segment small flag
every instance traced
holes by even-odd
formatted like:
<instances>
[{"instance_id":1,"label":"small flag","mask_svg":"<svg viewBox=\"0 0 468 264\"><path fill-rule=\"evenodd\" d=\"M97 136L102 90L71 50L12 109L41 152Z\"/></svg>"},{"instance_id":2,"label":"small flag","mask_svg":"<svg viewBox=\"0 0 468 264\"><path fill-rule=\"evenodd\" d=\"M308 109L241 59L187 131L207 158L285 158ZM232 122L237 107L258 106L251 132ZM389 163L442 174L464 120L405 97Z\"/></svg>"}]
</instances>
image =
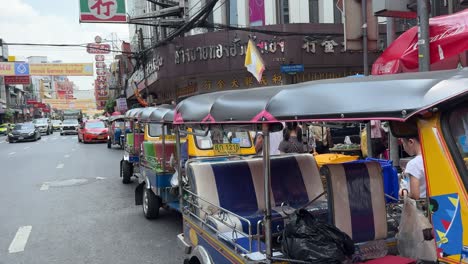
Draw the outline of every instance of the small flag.
<instances>
[{"instance_id":1,"label":"small flag","mask_svg":"<svg viewBox=\"0 0 468 264\"><path fill-rule=\"evenodd\" d=\"M245 62L245 66L250 73L252 73L259 83L261 82L263 71L264 73L265 67L265 66L260 54L252 40L249 40L246 53Z\"/></svg>"}]
</instances>

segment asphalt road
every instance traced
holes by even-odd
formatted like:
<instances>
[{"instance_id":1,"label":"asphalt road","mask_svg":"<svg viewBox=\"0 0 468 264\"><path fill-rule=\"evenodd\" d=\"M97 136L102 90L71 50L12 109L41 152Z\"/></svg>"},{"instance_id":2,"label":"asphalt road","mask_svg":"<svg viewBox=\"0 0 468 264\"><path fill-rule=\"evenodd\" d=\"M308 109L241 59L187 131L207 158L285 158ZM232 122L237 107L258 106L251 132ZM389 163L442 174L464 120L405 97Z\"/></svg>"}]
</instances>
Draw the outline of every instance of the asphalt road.
<instances>
[{"instance_id":1,"label":"asphalt road","mask_svg":"<svg viewBox=\"0 0 468 264\"><path fill-rule=\"evenodd\" d=\"M76 136L60 136L57 132L51 136L44 136L37 142L31 142L8 144L4 137L0 137L0 264L21 263L107 263L183 263L183 253L177 245L176 236L182 229L181 216L174 212L162 210L159 219L150 221L143 217L141 206L134 206L134 190L137 184L123 185L119 176L119 162L124 152L116 148L111 150L107 149L106 144L78 144Z\"/></svg>"}]
</instances>

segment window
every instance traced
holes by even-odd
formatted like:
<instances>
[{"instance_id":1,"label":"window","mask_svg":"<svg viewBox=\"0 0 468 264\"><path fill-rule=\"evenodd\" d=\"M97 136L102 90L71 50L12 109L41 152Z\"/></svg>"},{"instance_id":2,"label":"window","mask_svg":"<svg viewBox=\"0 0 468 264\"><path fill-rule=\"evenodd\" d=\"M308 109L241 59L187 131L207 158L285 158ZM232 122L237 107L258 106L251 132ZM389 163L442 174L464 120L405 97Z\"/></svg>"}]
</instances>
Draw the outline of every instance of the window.
<instances>
[{"instance_id":1,"label":"window","mask_svg":"<svg viewBox=\"0 0 468 264\"><path fill-rule=\"evenodd\" d=\"M289 24L290 19L289 16L289 0L279 0L279 5L278 9L279 13L279 20L281 24Z\"/></svg>"},{"instance_id":2,"label":"window","mask_svg":"<svg viewBox=\"0 0 468 264\"><path fill-rule=\"evenodd\" d=\"M150 137L158 137L162 135L162 126L163 125L159 124L152 123L148 125L148 133Z\"/></svg>"},{"instance_id":3,"label":"window","mask_svg":"<svg viewBox=\"0 0 468 264\"><path fill-rule=\"evenodd\" d=\"M458 109L450 114L449 120L450 132L457 145L458 151L461 154L465 161L465 163L468 162L468 107L463 107L465 108Z\"/></svg>"},{"instance_id":4,"label":"window","mask_svg":"<svg viewBox=\"0 0 468 264\"><path fill-rule=\"evenodd\" d=\"M318 1L320 0L309 0L309 15L310 23L319 23L319 5Z\"/></svg>"},{"instance_id":5,"label":"window","mask_svg":"<svg viewBox=\"0 0 468 264\"><path fill-rule=\"evenodd\" d=\"M230 0L229 3L229 5L227 7L227 21L229 25L233 25L234 26L238 25L238 13L237 4L237 0Z\"/></svg>"},{"instance_id":6,"label":"window","mask_svg":"<svg viewBox=\"0 0 468 264\"><path fill-rule=\"evenodd\" d=\"M214 144L229 144L227 143L239 144L241 148L250 148L252 145L250 136L248 131L242 131L230 132L218 130L213 130L208 132L207 136L202 136L198 135L194 136L195 141L198 148L203 150L212 149ZM200 130L195 130L195 132L200 134L204 131Z\"/></svg>"},{"instance_id":7,"label":"window","mask_svg":"<svg viewBox=\"0 0 468 264\"><path fill-rule=\"evenodd\" d=\"M337 5L339 0L334 0L334 8L333 6L334 14L334 23L337 24L341 24L342 22L342 15L341 11L338 7ZM342 1L339 2L342 3Z\"/></svg>"},{"instance_id":8,"label":"window","mask_svg":"<svg viewBox=\"0 0 468 264\"><path fill-rule=\"evenodd\" d=\"M104 128L106 127L104 123L102 122L87 122L85 126L85 128Z\"/></svg>"}]
</instances>

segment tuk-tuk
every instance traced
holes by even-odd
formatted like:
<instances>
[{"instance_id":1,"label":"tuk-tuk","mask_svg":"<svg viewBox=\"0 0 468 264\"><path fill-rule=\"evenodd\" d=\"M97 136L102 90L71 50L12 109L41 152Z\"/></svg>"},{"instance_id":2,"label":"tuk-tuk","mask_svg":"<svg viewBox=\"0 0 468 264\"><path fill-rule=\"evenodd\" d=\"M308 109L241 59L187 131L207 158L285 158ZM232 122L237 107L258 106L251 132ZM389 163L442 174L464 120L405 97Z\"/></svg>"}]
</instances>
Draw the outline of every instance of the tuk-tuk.
<instances>
[{"instance_id":1,"label":"tuk-tuk","mask_svg":"<svg viewBox=\"0 0 468 264\"><path fill-rule=\"evenodd\" d=\"M311 214L318 223L326 223L352 239L354 252L337 261L338 256L327 256L325 251L319 253L326 259L323 263L359 260L364 252L378 263L384 258L389 263L410 263L413 259L388 256L401 253L403 239L390 230L390 220L385 201L382 170L378 163L372 162L325 164L320 171L312 154L292 154L271 156L266 151L262 157L202 162L190 159L186 165L186 182L179 187L183 220L183 233L177 236L188 256L185 263L309 263L288 250L288 243L305 238L314 240L314 234L301 234L301 229L293 229L301 212ZM415 231L419 239L415 245L429 245L431 260L446 263L468 262L468 232L463 231L468 225L468 69L461 70L402 74L387 76L336 79L302 83L278 87L268 87L199 95L184 100L176 107L174 121L176 136L186 127L206 129L212 126L244 126L264 131L263 149L269 148L269 133L279 129L278 122L302 121L307 122L368 122L372 120L388 120L392 135L402 138L418 138L421 144L427 185L426 212L430 228ZM195 107L198 101L209 105L209 109ZM322 185L321 176L326 176L326 188ZM292 231L297 232L297 237L287 236ZM321 239L311 246L322 245ZM418 246L409 250L419 251ZM319 232L315 236L325 236Z\"/></svg>"},{"instance_id":2,"label":"tuk-tuk","mask_svg":"<svg viewBox=\"0 0 468 264\"><path fill-rule=\"evenodd\" d=\"M255 155L255 147L249 133L241 131L237 131L226 133L222 131L212 129L211 131L195 131L189 130L187 135L181 139L179 147L183 153L181 159L181 170L177 170L173 164L176 162L175 156L176 144L175 136L172 126L174 114L174 106L168 105L161 105L156 107L148 107L141 114L138 120L145 128L145 138L141 146L142 151L139 166L140 172L136 175L139 180L139 184L135 191L135 197L136 205L142 205L145 217L149 219L153 219L158 217L160 207L179 211L178 173L185 174L184 168L185 162L188 158L195 159L202 161L225 160L225 156L234 155Z\"/></svg>"},{"instance_id":3,"label":"tuk-tuk","mask_svg":"<svg viewBox=\"0 0 468 264\"><path fill-rule=\"evenodd\" d=\"M130 110L125 113L124 117L124 121L128 122L131 132L125 134L124 154L122 159L120 162L120 177L122 177L122 182L125 184L131 183L131 177L133 176L134 172L138 172L138 165L140 157L141 147L141 143L144 137L144 128L139 124L138 119L142 113L145 108L136 108Z\"/></svg>"},{"instance_id":4,"label":"tuk-tuk","mask_svg":"<svg viewBox=\"0 0 468 264\"><path fill-rule=\"evenodd\" d=\"M125 116L123 115L119 115L115 116L111 116L108 121L109 121L108 130L107 146L109 149L112 148L112 145L118 145L122 149L124 148L125 140L125 136L126 134L131 132L130 128L126 126Z\"/></svg>"}]
</instances>

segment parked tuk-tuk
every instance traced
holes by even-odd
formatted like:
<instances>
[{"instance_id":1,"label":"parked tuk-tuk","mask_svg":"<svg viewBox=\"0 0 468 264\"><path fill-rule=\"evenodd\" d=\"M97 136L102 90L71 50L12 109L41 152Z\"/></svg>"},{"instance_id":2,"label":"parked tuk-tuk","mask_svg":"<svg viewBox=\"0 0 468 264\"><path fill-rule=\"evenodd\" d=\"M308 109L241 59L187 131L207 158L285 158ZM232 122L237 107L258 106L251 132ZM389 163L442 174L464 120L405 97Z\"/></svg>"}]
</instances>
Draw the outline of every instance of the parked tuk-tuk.
<instances>
[{"instance_id":1,"label":"parked tuk-tuk","mask_svg":"<svg viewBox=\"0 0 468 264\"><path fill-rule=\"evenodd\" d=\"M128 122L131 133L126 133L125 135L124 154L122 159L120 162L120 175L124 184L127 184L131 182L131 177L133 176L134 172L138 172L138 166L140 155L141 148L140 147L142 141L144 137L144 128L139 124L138 119L144 110L146 108L137 108L129 110L125 113L124 117L124 121Z\"/></svg>"},{"instance_id":2,"label":"parked tuk-tuk","mask_svg":"<svg viewBox=\"0 0 468 264\"><path fill-rule=\"evenodd\" d=\"M180 200L183 216L183 233L177 236L188 256L184 263L310 263L288 250L288 244L305 236L293 228L300 213L311 214L317 222L333 226L352 239L354 253L347 256L327 256L325 251L319 252L324 263L341 263L337 259L341 257L349 261L363 259L363 254L378 261L385 259L389 263L410 263L411 259L387 256L401 253L403 238L390 231L390 220L385 201L381 166L375 162L324 164L320 172L313 156L309 154L293 154L270 156L266 151L262 157L244 158L230 158L224 161L207 161L187 160L185 183L179 175ZM419 239L415 245L433 245L429 260L447 263L458 263L468 261L468 214L468 69L460 70L402 74L387 76L336 79L302 83L278 87L268 87L199 95L186 99L177 105L174 116L174 126L177 142L184 128L208 129L212 126L241 126L264 132L263 149L269 149L269 133L279 129L279 122L303 121L348 122L368 122L372 120L388 120L394 136L402 138L418 138L421 144L427 186L426 207L430 228L415 231ZM286 235L293 231L300 233L293 238ZM326 179L325 187L320 179L323 175ZM209 107L198 107L200 101ZM315 235L307 234L308 238L313 240ZM419 251L418 246L409 250ZM312 246L322 244L321 240Z\"/></svg>"},{"instance_id":3,"label":"parked tuk-tuk","mask_svg":"<svg viewBox=\"0 0 468 264\"><path fill-rule=\"evenodd\" d=\"M139 184L135 191L135 197L136 205L142 205L145 217L149 219L158 218L160 207L176 210L180 210L179 206L178 173L185 175L184 166L188 157L202 161L215 160L225 160L224 156L235 155L255 155L255 147L249 133L240 131L225 133L213 130L209 131L190 131L180 139L181 159L181 169L177 171L174 165L177 162L175 158L176 140L172 125L174 114L174 106L168 105L161 105L156 107L148 107L141 114L138 120L145 128L145 138L142 144L142 151L139 166L140 172L136 175L139 180ZM237 139L232 143L233 137Z\"/></svg>"},{"instance_id":4,"label":"parked tuk-tuk","mask_svg":"<svg viewBox=\"0 0 468 264\"><path fill-rule=\"evenodd\" d=\"M125 116L123 115L118 115L116 116L112 116L109 118L108 131L107 146L109 149L112 148L112 145L119 145L120 148L123 149L125 144L125 136L126 134L131 132L130 128L126 126Z\"/></svg>"}]
</instances>

